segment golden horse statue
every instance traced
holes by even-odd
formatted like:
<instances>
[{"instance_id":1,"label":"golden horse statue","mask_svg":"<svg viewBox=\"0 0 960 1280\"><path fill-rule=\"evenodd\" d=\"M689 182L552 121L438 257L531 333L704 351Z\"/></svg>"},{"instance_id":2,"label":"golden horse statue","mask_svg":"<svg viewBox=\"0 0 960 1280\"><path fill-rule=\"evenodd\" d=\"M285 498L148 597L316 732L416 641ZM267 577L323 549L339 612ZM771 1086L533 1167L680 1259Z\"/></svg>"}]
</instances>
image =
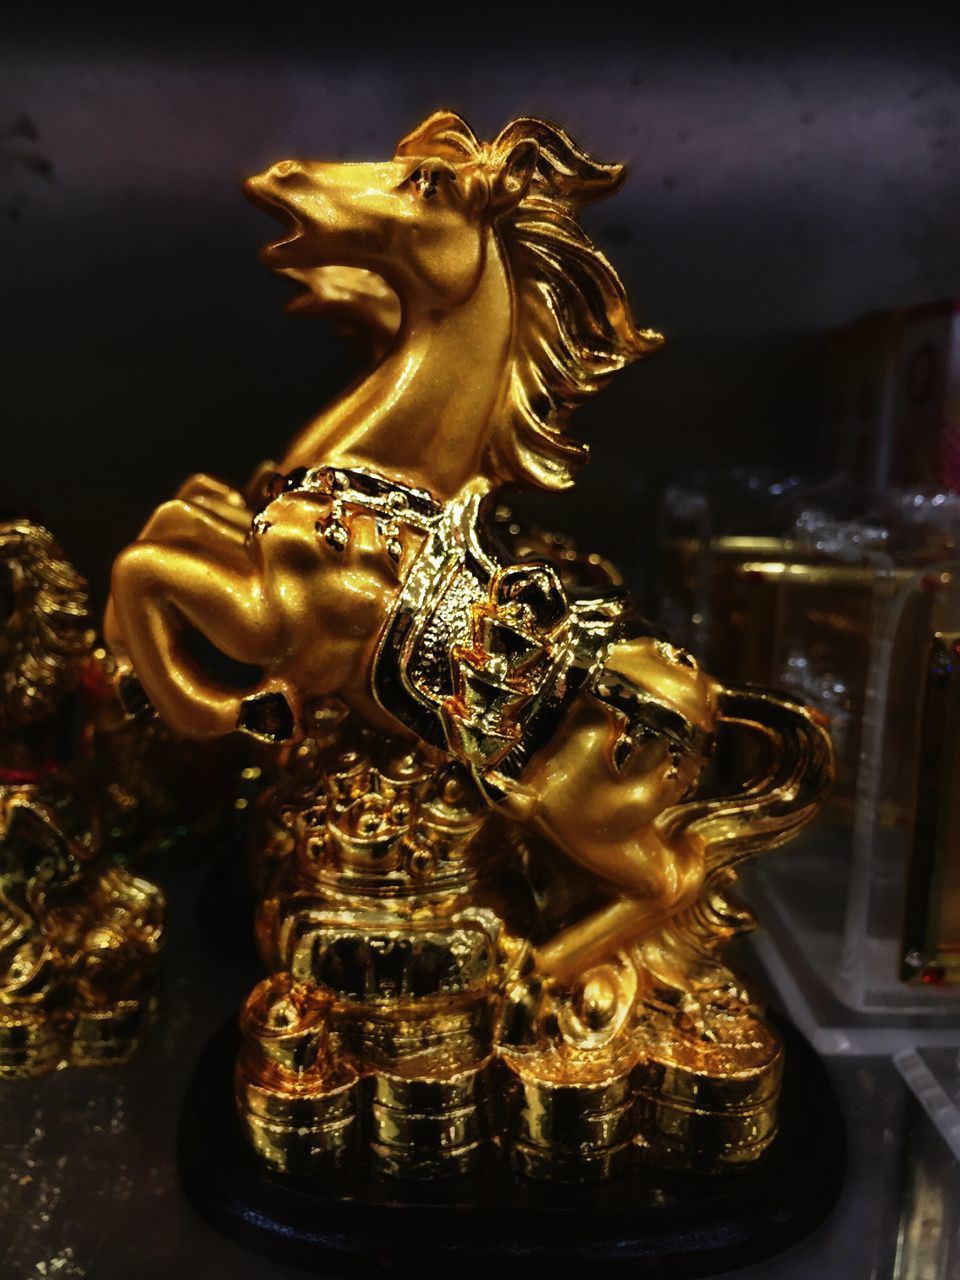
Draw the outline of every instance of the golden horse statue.
<instances>
[{"instance_id":1,"label":"golden horse statue","mask_svg":"<svg viewBox=\"0 0 960 1280\"><path fill-rule=\"evenodd\" d=\"M261 470L243 494L206 476L193 477L116 560L105 630L130 688L139 684L162 719L187 738L216 738L240 729L281 745L283 767L268 801L279 864L260 910L259 942L273 975L248 1001L237 1099L247 1130L266 1160L280 1167L313 1169L342 1160L361 1129L362 1077L375 1078L372 1151L384 1169L404 1172L468 1167L496 1138L533 1175L602 1177L633 1152L668 1163L712 1168L756 1157L774 1136L780 1045L716 952L749 918L726 894L735 861L788 840L817 811L832 773L828 736L803 708L778 694L722 687L638 618L622 591L587 588L568 567L512 554L491 520L502 487L568 488L589 450L567 431L572 410L618 370L661 345L660 334L636 327L620 279L578 222L580 207L617 189L624 168L593 161L558 126L522 117L482 144L459 116L439 111L406 136L387 163L279 163L245 184L249 199L285 224L286 235L262 251L266 265L307 287L295 309L326 312L366 334L377 357L369 372L299 433L278 465ZM734 797L703 798L697 788L720 724L741 726L767 743L767 766ZM214 677L197 656L192 631L253 673L243 688ZM489 1120L490 1081L506 1069L511 1105ZM440 967L424 979L426 954Z\"/></svg>"}]
</instances>

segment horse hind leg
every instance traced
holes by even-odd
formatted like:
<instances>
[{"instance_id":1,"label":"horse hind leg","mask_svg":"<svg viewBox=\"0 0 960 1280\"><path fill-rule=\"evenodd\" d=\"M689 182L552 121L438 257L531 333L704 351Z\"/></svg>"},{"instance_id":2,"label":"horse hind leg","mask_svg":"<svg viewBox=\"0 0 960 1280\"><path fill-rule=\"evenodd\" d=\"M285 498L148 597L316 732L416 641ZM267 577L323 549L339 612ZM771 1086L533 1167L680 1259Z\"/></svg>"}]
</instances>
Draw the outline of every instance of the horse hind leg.
<instances>
[{"instance_id":1,"label":"horse hind leg","mask_svg":"<svg viewBox=\"0 0 960 1280\"><path fill-rule=\"evenodd\" d=\"M622 869L625 883L610 886L613 895L605 904L553 936L534 951L529 976L510 987L504 1021L507 1037L513 1044L539 1043L548 1024L554 1019L563 1038L574 1047L595 1046L612 1040L628 1025L638 1000L648 985L646 970L637 961L639 940L656 934L670 920L684 914L696 900L703 886L703 859L696 844L667 845L652 825L636 835L632 851L626 852Z\"/></svg>"},{"instance_id":2,"label":"horse hind leg","mask_svg":"<svg viewBox=\"0 0 960 1280\"><path fill-rule=\"evenodd\" d=\"M653 877L650 865L654 849L664 870L657 878L660 890L654 894L622 891L609 903L562 931L537 951L538 966L554 980L566 984L655 930L695 901L703 886L703 863L695 848L679 851L663 842L652 827L639 838L644 846L644 874L644 889L649 890Z\"/></svg>"},{"instance_id":3,"label":"horse hind leg","mask_svg":"<svg viewBox=\"0 0 960 1280\"><path fill-rule=\"evenodd\" d=\"M605 1177L627 1164L640 1137L634 1117L635 1076L649 1047L638 1024L645 992L645 975L634 961L632 943L690 904L702 885L702 861L694 857L686 872L648 899L622 890L603 907L565 929L534 953L531 974L513 983L506 992L498 1029L499 1057L514 1078L522 1104L511 1113L509 1139L512 1159L531 1177ZM642 860L647 863L646 888L651 888L648 847ZM677 857L665 848L662 857Z\"/></svg>"}]
</instances>

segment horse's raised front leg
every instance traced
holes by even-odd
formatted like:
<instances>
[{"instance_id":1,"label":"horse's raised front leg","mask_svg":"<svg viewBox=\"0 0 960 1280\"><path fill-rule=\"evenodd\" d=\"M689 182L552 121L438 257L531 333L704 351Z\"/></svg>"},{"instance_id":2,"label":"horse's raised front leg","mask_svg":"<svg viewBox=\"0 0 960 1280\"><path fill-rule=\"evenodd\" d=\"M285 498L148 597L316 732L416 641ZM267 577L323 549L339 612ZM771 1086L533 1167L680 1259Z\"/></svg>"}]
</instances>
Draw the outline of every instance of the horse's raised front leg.
<instances>
[{"instance_id":1,"label":"horse's raised front leg","mask_svg":"<svg viewBox=\"0 0 960 1280\"><path fill-rule=\"evenodd\" d=\"M251 518L248 509L243 516L230 505L227 516L179 497L163 504L154 511L138 537L139 542L161 543L172 548L195 551L238 572L243 572L250 564L244 545ZM108 645L117 656L122 656L126 649L116 617L114 601L111 595L104 613L104 634Z\"/></svg>"},{"instance_id":2,"label":"horse's raised front leg","mask_svg":"<svg viewBox=\"0 0 960 1280\"><path fill-rule=\"evenodd\" d=\"M195 473L182 483L176 492L175 499L183 501L195 506L206 507L229 519L232 514L236 514L248 523L251 514L244 494L230 485L204 473Z\"/></svg>"},{"instance_id":3,"label":"horse's raised front leg","mask_svg":"<svg viewBox=\"0 0 960 1280\"><path fill-rule=\"evenodd\" d=\"M252 513L262 505L268 483L276 474L278 464L272 460L263 460L255 467L243 489L239 490L224 482L203 473L197 473L188 478L176 492L175 497L195 505L202 506L214 511L226 518L237 516L248 523Z\"/></svg>"},{"instance_id":4,"label":"horse's raised front leg","mask_svg":"<svg viewBox=\"0 0 960 1280\"><path fill-rule=\"evenodd\" d=\"M251 564L226 566L196 552L153 542L139 542L126 549L115 562L112 580L114 623L122 648L126 651L147 694L163 718L183 735L200 738L221 736L234 730L244 691L222 686L195 664L184 645L184 624L194 627L227 656L243 664L265 667L276 658L281 638L278 618L264 597L260 577Z\"/></svg>"},{"instance_id":5,"label":"horse's raised front leg","mask_svg":"<svg viewBox=\"0 0 960 1280\"><path fill-rule=\"evenodd\" d=\"M221 510L213 506L201 505L179 498L164 503L154 511L139 536L138 541L159 543L202 552L218 562L227 562L233 567L239 567L248 561L245 549L245 541L251 525L251 514L246 508L242 514L228 506Z\"/></svg>"}]
</instances>

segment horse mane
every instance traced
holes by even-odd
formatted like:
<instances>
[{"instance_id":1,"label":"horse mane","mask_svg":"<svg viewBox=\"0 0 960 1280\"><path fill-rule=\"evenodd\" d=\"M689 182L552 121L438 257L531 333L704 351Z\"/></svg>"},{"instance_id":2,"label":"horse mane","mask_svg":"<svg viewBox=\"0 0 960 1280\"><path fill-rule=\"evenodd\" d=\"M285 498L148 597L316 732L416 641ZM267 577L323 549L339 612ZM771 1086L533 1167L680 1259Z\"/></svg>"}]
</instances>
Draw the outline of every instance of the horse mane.
<instances>
[{"instance_id":1,"label":"horse mane","mask_svg":"<svg viewBox=\"0 0 960 1280\"><path fill-rule=\"evenodd\" d=\"M382 277L371 271L337 264L304 269L288 268L284 274L303 286L303 291L297 294L285 309L290 313L300 315L320 315L331 321L336 331L353 338L368 349L374 362L378 361L394 341L400 325L401 311L399 298Z\"/></svg>"},{"instance_id":2,"label":"horse mane","mask_svg":"<svg viewBox=\"0 0 960 1280\"><path fill-rule=\"evenodd\" d=\"M582 152L559 126L529 116L515 119L490 143L481 143L463 119L451 112L436 112L399 143L398 156L435 156L448 160L488 200L496 177L517 144L535 142L538 154L531 181L520 201L495 217L494 226L512 276L516 302L512 348L499 417L491 441L493 467L501 477L558 490L573 483L575 468L587 458L589 446L566 435L565 428L572 411L625 365L654 351L664 341L658 332L636 327L622 282L606 257L593 243L577 219L581 206L613 193L623 180L624 166L601 164Z\"/></svg>"}]
</instances>

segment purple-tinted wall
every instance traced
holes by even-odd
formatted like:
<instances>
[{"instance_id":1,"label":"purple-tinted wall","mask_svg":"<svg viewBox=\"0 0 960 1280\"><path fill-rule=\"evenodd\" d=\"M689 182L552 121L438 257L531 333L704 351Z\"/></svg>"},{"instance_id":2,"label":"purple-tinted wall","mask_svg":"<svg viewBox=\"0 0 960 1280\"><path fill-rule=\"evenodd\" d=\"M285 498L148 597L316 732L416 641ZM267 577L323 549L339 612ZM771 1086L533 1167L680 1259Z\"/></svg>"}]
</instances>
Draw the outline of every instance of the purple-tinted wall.
<instances>
[{"instance_id":1,"label":"purple-tinted wall","mask_svg":"<svg viewBox=\"0 0 960 1280\"><path fill-rule=\"evenodd\" d=\"M488 135L517 113L557 118L590 152L630 163L630 180L620 195L588 212L588 226L623 273L640 320L668 332L668 351L622 376L579 417L596 455L574 495L540 505L557 524L588 529L599 548L634 557L663 476L682 466L761 460L802 467L817 447L821 333L861 312L960 292L960 45L957 24L917 8L894 21L874 16L726 29L721 17L651 27L639 17L541 34L481 7L456 9L458 26L385 24L374 10L333 23L320 7L264 6L262 15L203 21L190 11L105 15L77 5L77 17L6 16L0 23L0 175L4 231L0 269L6 326L0 506L34 503L99 582L113 554L186 472L202 468L240 479L261 456L268 455L356 369L354 355L318 322L294 321L280 314L287 292L255 259L271 227L237 193L241 177L282 156L387 158L397 138L437 105L452 106Z\"/></svg>"}]
</instances>

